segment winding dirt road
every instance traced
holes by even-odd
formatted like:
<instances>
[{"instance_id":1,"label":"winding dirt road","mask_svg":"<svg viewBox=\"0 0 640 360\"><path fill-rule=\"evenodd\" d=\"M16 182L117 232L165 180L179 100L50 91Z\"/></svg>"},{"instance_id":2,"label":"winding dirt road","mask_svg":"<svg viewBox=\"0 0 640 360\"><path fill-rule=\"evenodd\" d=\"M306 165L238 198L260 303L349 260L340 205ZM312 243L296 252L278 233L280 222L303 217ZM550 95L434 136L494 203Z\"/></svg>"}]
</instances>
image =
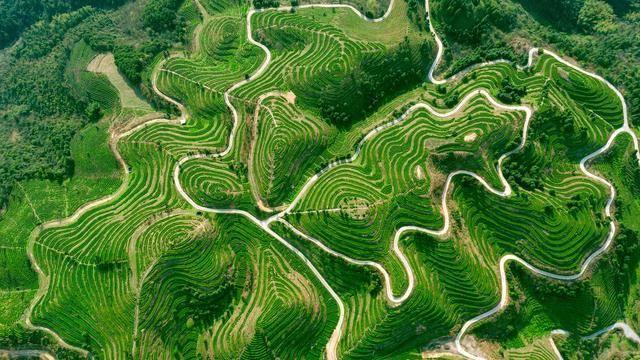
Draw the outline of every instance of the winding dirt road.
<instances>
[{"instance_id":1,"label":"winding dirt road","mask_svg":"<svg viewBox=\"0 0 640 360\"><path fill-rule=\"evenodd\" d=\"M352 158L333 163L309 178L294 200L282 211L263 221L243 210L207 208L197 204L183 189L179 179L181 165L192 159L223 157L231 152L238 127L238 112L231 102L231 93L261 75L270 64L272 56L268 48L252 38L251 21L253 14L265 11L291 11L291 6L269 9L249 9L246 20L247 40L264 51L266 57L260 66L252 75L230 87L224 94L224 100L232 115L233 125L226 148L214 155L200 154L185 157L179 160L174 169L173 178L177 191L193 208L206 212L225 214L234 214L246 217L302 259L339 306L339 320L326 347L327 358L331 360L337 359L337 347L343 331L345 308L339 296L305 255L270 228L270 224L276 221L283 223L295 233L310 241L325 251L354 264L374 267L381 272L385 282L386 295L393 305L400 305L413 293L415 279L413 269L397 244L403 233L413 231L422 232L442 237L449 231L450 221L446 198L452 179L458 175L470 176L476 179L489 191L497 196L506 197L511 195L512 191L502 173L501 164L506 157L523 148L526 142L529 123L534 110L527 106L509 106L501 104L491 97L487 90L480 89L468 94L452 111L441 113L424 103L416 104L399 117L370 131L358 145ZM378 133L401 122L418 108L426 109L436 117L449 117L458 114L469 100L476 96L484 96L494 107L515 111L523 111L526 115L521 145L515 149L502 155L498 161L498 171L503 190L494 189L480 176L472 172L462 170L448 174L441 205L445 223L442 229L429 229L412 226L401 227L394 236L393 251L402 263L409 280L407 288L401 296L397 297L393 294L389 275L381 264L353 259L332 250L321 242L306 235L284 220L283 216L289 213L319 178L333 167L352 161L358 156L363 142L369 140ZM621 93L612 85L600 76L586 71L564 60L554 53L544 51L565 65L603 82L616 93L622 104L624 121L623 126L612 133L605 146L581 160L580 167L586 176L607 186L611 194L604 211L610 219L610 232L603 245L585 260L579 273L572 275L558 275L536 268L517 256L509 254L502 257L499 266L501 293L501 300L494 308L467 321L458 334L455 341L457 350L461 355L471 359L482 359L466 351L460 343L465 333L474 323L498 313L508 302L508 284L505 271L506 264L510 261L517 261L536 274L567 282L581 277L592 262L610 247L615 235L616 225L611 215L611 206L615 197L615 190L610 182L586 170L586 165L592 159L608 150L618 135L625 133L632 137L637 156L640 162L638 139L629 126L627 106ZM157 70L152 81L153 89L158 95L177 106L181 113L179 120L155 119L141 124L112 138L111 148L125 171L125 180L116 193L84 205L69 218L48 223L34 230L29 240L28 254L39 276L40 286L38 293L24 317L25 322L28 327L50 333L60 345L77 351L86 356L87 351L68 344L50 329L31 325L30 316L34 307L46 293L48 286L48 277L42 271L33 255L35 240L43 229L65 225L75 221L88 210L112 200L122 194L128 182L128 167L116 148L118 141L145 126L156 122L185 123L189 117L184 106L161 92L156 85ZM433 84L444 84L454 80L464 72L459 73L448 79L435 79L434 72L442 58L444 47L434 28L429 15L429 26L437 45L436 58L427 75ZM371 20L350 5L334 4L303 5L296 8L347 8L366 21L381 22L389 16L393 8L393 0L383 17ZM617 323L590 336L595 337L613 329L624 329L625 335L634 341L640 342L636 333L625 323ZM534 57L539 51L534 47L529 53L528 66L532 66ZM498 60L472 66L476 68L506 61ZM425 0L426 11L430 16L429 1Z\"/></svg>"}]
</instances>

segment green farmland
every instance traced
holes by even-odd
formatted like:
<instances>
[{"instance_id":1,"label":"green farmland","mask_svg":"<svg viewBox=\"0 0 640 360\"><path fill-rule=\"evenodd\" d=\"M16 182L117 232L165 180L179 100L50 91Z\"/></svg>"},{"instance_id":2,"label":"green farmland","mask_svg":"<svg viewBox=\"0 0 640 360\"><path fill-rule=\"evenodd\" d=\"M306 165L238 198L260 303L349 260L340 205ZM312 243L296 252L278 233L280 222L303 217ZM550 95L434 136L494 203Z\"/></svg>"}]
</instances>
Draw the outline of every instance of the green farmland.
<instances>
[{"instance_id":1,"label":"green farmland","mask_svg":"<svg viewBox=\"0 0 640 360\"><path fill-rule=\"evenodd\" d=\"M61 75L88 120L69 140L71 170L65 178L17 177L0 215L0 357L131 359L584 359L635 358L640 357L640 171L638 129L624 90L541 40L528 42L524 61L482 59L458 70L462 51L455 37L467 36L463 15L446 25L447 18L463 11L444 1L333 1L150 0L146 7L133 0L112 13L127 19L124 33L160 39L140 47L126 37L87 35L70 43ZM149 24L151 5L163 8L174 22ZM18 144L22 135L15 131L1 135Z\"/></svg>"}]
</instances>

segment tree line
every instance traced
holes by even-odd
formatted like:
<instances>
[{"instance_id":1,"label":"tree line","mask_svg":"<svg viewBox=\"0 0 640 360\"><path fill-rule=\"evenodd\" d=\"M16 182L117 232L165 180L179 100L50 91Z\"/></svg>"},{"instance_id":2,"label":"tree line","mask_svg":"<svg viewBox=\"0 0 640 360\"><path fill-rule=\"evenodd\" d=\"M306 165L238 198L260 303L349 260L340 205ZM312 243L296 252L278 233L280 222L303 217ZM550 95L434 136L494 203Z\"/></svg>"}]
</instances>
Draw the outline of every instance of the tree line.
<instances>
[{"instance_id":1,"label":"tree line","mask_svg":"<svg viewBox=\"0 0 640 360\"><path fill-rule=\"evenodd\" d=\"M65 75L65 69L70 59L71 50L78 41L83 40L96 52L113 52L118 68L134 86L138 85L144 94L152 97L150 86L142 81L142 75L154 57L183 39L185 31L184 21L176 12L185 0L148 0L143 9L140 23L133 24L148 35L142 38L133 39L122 31L122 27L115 18L113 11L87 6L36 22L21 33L20 40L15 46L4 50L4 62L0 67L0 136L0 203L0 209L6 206L15 182L36 178L61 181L73 175L74 167L69 144L75 133L87 124L98 120L103 112L73 90L72 80ZM110 0L100 4L102 8L119 4L124 0ZM84 1L70 1L67 5L72 7ZM0 1L0 7L10 6Z\"/></svg>"},{"instance_id":2,"label":"tree line","mask_svg":"<svg viewBox=\"0 0 640 360\"><path fill-rule=\"evenodd\" d=\"M421 84L426 77L428 67L432 57L432 45L425 41L419 43L411 41L407 38L396 47L375 54L365 55L355 67L347 72L341 81L330 83L321 89L316 105L322 117L330 123L343 128L347 127L373 113L381 104L400 93Z\"/></svg>"},{"instance_id":3,"label":"tree line","mask_svg":"<svg viewBox=\"0 0 640 360\"><path fill-rule=\"evenodd\" d=\"M17 40L25 29L39 21L49 21L58 14L68 13L86 6L108 9L124 4L127 0L49 0L45 1L39 0L11 0L11 1L0 1L0 30L0 48L4 48Z\"/></svg>"}]
</instances>

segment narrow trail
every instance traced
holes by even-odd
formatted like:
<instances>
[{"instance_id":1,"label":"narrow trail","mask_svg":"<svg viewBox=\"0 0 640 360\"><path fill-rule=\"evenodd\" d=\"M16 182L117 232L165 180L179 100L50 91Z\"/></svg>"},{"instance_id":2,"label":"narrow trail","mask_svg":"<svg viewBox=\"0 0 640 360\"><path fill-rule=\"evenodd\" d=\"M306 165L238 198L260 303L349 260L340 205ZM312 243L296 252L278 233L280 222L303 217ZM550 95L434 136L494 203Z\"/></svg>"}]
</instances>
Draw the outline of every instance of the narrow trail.
<instances>
[{"instance_id":1,"label":"narrow trail","mask_svg":"<svg viewBox=\"0 0 640 360\"><path fill-rule=\"evenodd\" d=\"M25 201L27 202L29 206L32 211L32 213L39 223L42 223L42 220L36 210L29 196L23 186L20 182L16 182L17 186L20 189L24 196Z\"/></svg>"},{"instance_id":2,"label":"narrow trail","mask_svg":"<svg viewBox=\"0 0 640 360\"><path fill-rule=\"evenodd\" d=\"M522 149L526 142L527 130L533 111L527 107L521 106L512 106L500 104L484 89L479 89L471 92L462 99L455 108L447 112L442 113L425 103L419 103L412 106L398 118L375 128L365 135L356 147L354 154L351 158L334 162L325 167L319 174L323 174L340 165L353 162L359 157L363 144L381 132L404 121L414 112L419 109L424 109L436 117L445 118L450 118L462 112L467 104L475 97L483 96L494 106L502 110L519 111L525 112L524 127L522 141L517 148L501 156L498 161L498 174L504 190L496 190L484 179L475 173L463 170L459 170L449 174L445 183L441 201L441 206L444 225L441 229L435 230L414 226L404 226L397 230L393 242L393 251L402 264L408 278L408 285L405 291L400 297L396 297L393 293L390 276L381 264L371 261L356 260L332 250L317 240L297 229L282 217L291 212L310 187L316 183L320 176L314 176L308 181L298 195L284 211L268 219L267 222L279 221L292 230L296 234L313 243L332 255L339 257L352 264L370 266L376 268L383 275L387 298L394 307L403 303L411 294L415 285L415 276L409 262L399 247L399 242L405 232L420 232L436 236L445 236L450 230L450 221L447 198L453 179L459 175L471 176L477 180L490 192L499 196L507 196L511 194L512 190L502 173L500 165L507 156Z\"/></svg>"},{"instance_id":3,"label":"narrow trail","mask_svg":"<svg viewBox=\"0 0 640 360\"><path fill-rule=\"evenodd\" d=\"M640 344L640 336L627 324L623 322L617 322L613 324L592 334L583 338L588 339L594 339L607 332L614 330L620 330L623 332L624 336L633 341Z\"/></svg>"},{"instance_id":4,"label":"narrow trail","mask_svg":"<svg viewBox=\"0 0 640 360\"><path fill-rule=\"evenodd\" d=\"M610 231L601 247L588 256L583 263L579 272L572 275L564 275L556 274L537 268L514 254L507 254L502 257L499 264L501 291L501 298L499 303L492 309L467 321L456 336L455 343L457 351L464 356L471 359L484 359L481 357L467 352L461 344L461 340L468 329L477 322L494 315L506 306L509 300L508 291L508 282L506 272L506 264L511 261L517 262L536 274L557 280L566 281L576 280L584 275L591 263L610 248L616 234L616 223L611 213L611 207L615 199L616 191L613 185L605 179L587 170L587 165L589 161L609 150L618 135L625 133L631 136L638 161L640 165L640 148L638 139L635 133L630 127L628 113L628 108L624 97L618 89L601 76L583 69L548 50L544 50L545 54L550 55L563 64L590 77L594 78L603 83L613 91L621 102L623 114L623 125L611 133L607 142L604 146L580 160L580 169L588 177L609 187L610 195L605 207L605 216L610 219ZM429 71L428 76L430 81L435 84L445 84L455 79L458 74L454 75L448 79L435 79L434 73L442 58L444 51L444 46L433 25L429 4L429 0L425 0L425 6L428 14L430 31L436 41L438 47L436 58ZM640 337L626 324L618 322L586 338L593 338L605 332L615 329L623 329L626 337L640 345ZM539 49L535 47L530 49L526 67L532 67L534 55L538 53ZM494 64L500 62L509 62L505 60L496 60L486 64ZM503 178L500 167L499 168L501 180ZM554 350L558 353L554 343Z\"/></svg>"},{"instance_id":5,"label":"narrow trail","mask_svg":"<svg viewBox=\"0 0 640 360\"><path fill-rule=\"evenodd\" d=\"M194 2L203 19L203 24L210 16L210 15L207 10L202 4L200 1L201 0L194 0Z\"/></svg>"},{"instance_id":6,"label":"narrow trail","mask_svg":"<svg viewBox=\"0 0 640 360\"><path fill-rule=\"evenodd\" d=\"M234 209L214 209L198 205L183 189L179 179L181 166L189 160L222 157L230 153L233 148L239 121L238 111L231 102L231 93L261 75L270 64L272 56L268 48L252 38L251 17L256 13L267 11L291 11L290 5L277 8L263 9L249 9L246 19L247 41L262 49L266 55L264 61L252 75L230 87L224 94L224 100L232 115L233 125L226 148L217 154L200 154L183 157L177 162L173 173L174 183L179 194L194 208L204 212L223 214L233 214L246 217L298 256L308 267L339 306L339 319L326 347L326 357L331 360L337 359L337 347L343 331L345 308L344 304L322 275L304 254L271 229L270 224L277 221L330 254L355 264L375 267L384 277L387 296L392 305L399 305L412 294L415 280L412 268L397 244L404 232L417 231L439 236L447 235L450 225L449 213L446 203L446 197L453 177L460 175L470 176L476 179L489 191L497 196L506 197L511 195L512 189L502 174L501 163L507 157L525 146L528 125L534 111L528 106L507 106L498 102L484 89L478 89L468 95L452 110L442 114L423 102L413 106L397 119L373 129L359 144L353 158L333 163L309 178L292 202L285 209L265 220L261 220L246 211ZM480 176L472 172L461 170L448 175L442 197L442 212L445 223L442 229L436 230L412 226L401 227L394 236L393 251L403 264L409 279L408 287L400 297L393 296L390 277L383 266L377 263L352 259L329 248L321 242L306 235L284 220L283 216L290 212L320 176L334 167L352 161L358 156L362 143L384 130L401 122L413 111L419 108L426 109L435 116L446 117L456 115L473 96L484 96L495 107L517 111L524 111L526 115L521 144L515 149L502 155L498 161L498 172L503 190L494 189ZM465 333L473 324L498 312L508 303L508 284L505 271L506 262L517 261L536 274L559 280L569 281L581 277L593 261L611 246L617 226L612 218L610 209L615 197L615 190L611 183L587 170L586 165L592 159L608 150L618 135L626 133L632 137L637 156L640 163L640 151L638 139L629 126L627 106L621 93L612 85L600 76L586 71L564 60L553 52L544 51L566 65L601 81L614 91L622 103L624 124L610 135L606 145L581 160L580 167L586 176L607 186L611 194L604 211L611 220L609 234L603 245L585 260L579 273L572 275L558 275L536 268L513 254L504 255L500 261L501 300L494 308L469 320L465 323L455 339L457 351L469 359L483 359L466 351L460 343ZM67 343L51 329L33 325L30 320L33 309L47 292L49 279L42 271L33 255L35 241L42 230L70 224L91 209L114 200L123 193L128 184L128 167L117 148L119 140L152 123L185 123L189 117L185 106L159 91L156 83L158 71L162 66L162 61L152 75L152 89L162 98L178 107L181 115L179 119L152 119L111 137L110 146L125 174L121 187L113 194L83 205L70 217L41 225L32 232L29 240L27 253L39 277L40 285L37 294L23 317L26 326L32 329L45 331L54 337L60 345L88 356L87 351ZM429 80L435 84L444 84L454 80L469 68L447 79L435 79L434 72L442 58L444 47L434 28L430 17L429 0L425 0L430 30L438 46L435 60L428 72ZM352 11L366 22L379 22L385 20L393 9L394 0L390 1L388 9L382 17L371 20L351 5L339 4L323 4L301 5L296 9L315 8L344 8ZM592 338L614 329L622 329L628 338L640 342L637 334L625 323L616 323L591 335ZM529 51L528 67L533 66L533 57L539 50L534 48ZM477 68L505 61L497 60L471 66Z\"/></svg>"},{"instance_id":7,"label":"narrow trail","mask_svg":"<svg viewBox=\"0 0 640 360\"><path fill-rule=\"evenodd\" d=\"M526 144L528 127L534 110L528 106L506 106L493 99L486 90L482 89L470 94L464 99L449 113L439 113L426 104L417 104L400 117L369 132L358 146L352 158L333 163L310 178L293 201L284 211L269 218L266 222L280 221L297 234L310 241L325 251L354 264L372 266L379 270L384 278L387 297L393 305L399 305L411 295L414 287L415 277L410 265L397 244L403 233L410 231L417 231L439 236L445 235L449 229L450 219L446 199L452 179L457 175L465 175L474 177L488 190L498 196L506 197L511 195L512 190L502 173L502 162L509 156L523 148ZM445 224L441 230L435 230L412 226L400 228L394 237L393 251L403 265L408 277L408 287L400 297L393 296L390 277L383 266L378 263L352 259L329 248L320 241L303 233L281 218L291 211L321 175L338 165L352 161L358 156L362 143L375 135L379 132L404 120L410 112L419 107L425 108L435 116L446 117L458 113L469 99L476 94L483 94L495 107L510 110L523 111L526 115L521 144L515 149L502 155L498 161L498 174L504 190L500 191L492 188L485 180L473 172L459 171L449 174L443 193L441 206ZM504 255L500 261L501 300L497 306L489 311L475 317L464 324L455 341L457 351L464 356L473 359L482 359L464 350L461 344L461 340L465 333L473 324L498 312L508 303L508 287L505 266L508 261L517 261L538 275L545 276L558 280L570 281L581 277L593 261L610 247L615 235L616 225L612 218L610 225L610 231L603 245L588 257L584 262L579 273L572 275L558 275L535 267L513 254ZM588 171L585 165L592 159L608 150L617 136L622 133L627 133L632 137L637 156L640 162L638 139L629 126L627 105L621 93L611 84L599 75L584 70L549 51L544 51L560 62L584 74L605 83L620 99L623 111L623 126L612 133L606 145L581 160L580 168L586 176L607 186L611 194L605 208L605 215L611 219L611 206L615 198L615 189L608 181ZM472 69L509 61L497 60L475 65L447 79L435 79L434 73L442 58L444 51L444 46L433 26L430 15L429 1L425 0L425 7L428 14L430 30L437 44L437 54L428 74L429 80L435 84L446 84ZM531 48L526 67L533 66L535 55L539 52L538 48ZM251 37L250 24L251 11L247 19L249 42L256 43ZM260 43L259 45L267 55L265 63L271 59L270 50ZM333 343L338 341L332 336L328 348L335 348ZM389 15L393 4L390 7L383 18L375 20L381 21ZM277 11L289 11L291 7L280 7ZM348 6L335 7L346 7L363 17L358 11ZM266 67L264 62L258 73L262 72ZM330 4L321 7L332 7ZM337 357L334 353L333 358Z\"/></svg>"},{"instance_id":8,"label":"narrow trail","mask_svg":"<svg viewBox=\"0 0 640 360\"><path fill-rule=\"evenodd\" d=\"M295 233L310 241L328 253L355 264L372 266L379 270L384 278L387 297L392 304L399 305L411 295L414 285L415 277L408 261L398 246L398 242L404 232L417 231L442 236L448 232L450 221L446 198L452 179L457 175L466 175L474 177L488 190L498 196L506 197L511 195L512 190L502 173L502 162L509 156L523 148L526 143L529 123L534 110L527 106L508 106L501 104L491 97L485 89L470 94L455 108L450 113L440 114L426 104L418 104L398 118L369 132L357 147L352 159L342 160L331 164L310 178L287 208L280 213L273 216L266 221L267 225L274 221L278 221L284 224ZM399 229L394 237L393 251L402 263L410 283L402 296L398 297L393 296L390 277L384 268L378 263L352 259L329 248L320 241L303 233L281 218L291 211L321 175L335 166L352 161L358 156L362 143L381 131L400 122L417 107L424 107L436 116L450 116L459 112L466 101L471 97L481 93L496 107L511 110L524 111L526 115L521 144L515 149L502 155L498 161L498 174L504 190L500 191L493 188L477 174L466 171L459 171L449 174L442 197L442 209L445 225L441 230L435 230L409 226ZM475 317L464 324L455 341L458 352L464 356L473 359L481 358L466 351L460 343L467 329L475 323L496 313L508 303L508 290L505 265L508 261L517 261L538 275L546 276L554 279L567 281L574 280L582 276L593 261L610 247L614 237L616 228L615 222L611 220L609 234L601 248L592 253L584 262L579 273L572 275L559 275L536 268L517 256L510 254L503 256L500 262L501 299L498 305L491 310ZM608 181L586 170L587 162L608 150L617 136L622 133L627 133L632 137L637 156L640 162L640 155L637 137L629 126L627 105L621 93L611 84L600 76L584 70L568 62L553 52L544 51L560 62L604 83L616 93L622 104L624 125L611 134L606 145L581 160L580 168L586 176L607 186L611 194L605 209L606 216L611 218L611 206L615 197L615 189ZM444 46L433 26L430 15L429 1L425 0L425 7L428 14L430 30L437 44L436 57L428 73L429 80L435 84L444 84L454 80L462 74L472 69L509 61L497 60L475 65L447 79L436 79L433 73L443 58ZM247 16L247 34L249 42L261 48L266 53L266 59L258 70L247 82L263 73L271 59L269 48L253 40L251 30L251 16L258 11L250 10ZM336 331L330 340L327 349L328 358L332 359L338 356L330 350L336 348L340 332ZM316 6L308 5L299 7L338 7L349 8L361 17L367 19L355 9L347 5L337 5L324 4ZM526 68L534 64L534 57L538 52L538 48L531 48ZM275 9L267 9L259 11L290 11L291 7L286 6ZM393 4L392 2L382 18L372 21L383 21L391 12ZM236 119L235 108L231 111Z\"/></svg>"},{"instance_id":9,"label":"narrow trail","mask_svg":"<svg viewBox=\"0 0 640 360\"><path fill-rule=\"evenodd\" d=\"M262 221L245 211L233 209L216 209L203 207L197 204L183 189L179 179L180 168L183 164L192 159L213 158L223 157L230 153L233 146L239 122L238 112L231 102L231 93L261 75L267 68L271 61L272 57L270 50L264 45L253 39L251 28L251 17L256 13L272 10L283 11L290 11L292 6L284 6L273 9L250 9L247 14L246 23L247 40L252 44L262 49L266 55L265 59L255 72L243 80L231 86L224 94L224 100L231 113L233 122L232 130L229 135L228 145L224 150L216 154L200 154L183 157L176 165L174 171L174 182L178 191L184 199L197 209L206 212L222 214L238 214L246 217L272 236L298 256L309 268L338 305L339 311L338 323L331 336L326 348L328 360L337 360L337 348L344 322L345 306L337 294L322 275L307 258L304 254L271 229L268 225L273 221ZM346 8L351 10L366 21L373 22L381 22L389 16L393 8L394 0L390 1L389 7L382 17L374 19L368 18L351 5L335 4L301 5L296 9L313 8ZM155 85L153 90L159 92Z\"/></svg>"}]
</instances>

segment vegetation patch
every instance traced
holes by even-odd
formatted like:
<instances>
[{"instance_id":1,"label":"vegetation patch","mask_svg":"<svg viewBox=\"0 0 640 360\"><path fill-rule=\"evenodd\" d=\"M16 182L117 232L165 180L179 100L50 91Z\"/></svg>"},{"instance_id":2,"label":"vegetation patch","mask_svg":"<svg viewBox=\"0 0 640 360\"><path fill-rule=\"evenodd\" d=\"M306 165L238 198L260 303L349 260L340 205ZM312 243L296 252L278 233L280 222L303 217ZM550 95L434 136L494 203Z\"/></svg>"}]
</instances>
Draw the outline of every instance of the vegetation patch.
<instances>
[{"instance_id":1,"label":"vegetation patch","mask_svg":"<svg viewBox=\"0 0 640 360\"><path fill-rule=\"evenodd\" d=\"M89 6L33 24L15 45L2 51L0 106L0 172L6 205L0 216L0 301L0 342L3 347L28 351L43 348L61 357L134 358L228 358L255 359L414 358L428 349L448 347L471 319L472 342L465 329L461 347L489 358L551 358L557 346L565 357L589 357L634 350L616 334L593 342L581 339L620 320L638 329L640 220L640 168L618 93L607 83L543 50L533 51L530 67L497 60L460 73L448 80L429 82L434 54L443 52L448 70L500 56L518 60L528 43L509 36L531 15L556 31L599 37L615 29L618 18L634 12L632 5L608 6L600 1L559 2L557 14L545 14L527 1L435 1L428 15L418 1L397 2L384 19L366 22L360 17L387 14L385 1L349 2L355 8L331 7L272 9L280 4L266 1L252 3L265 10L250 11L248 1L150 0L99 10ZM440 49L427 26L432 19L446 46ZM554 15L570 20L566 30L554 23ZM574 282L591 255L604 250ZM502 287L507 285L508 305L502 309ZM501 271L506 255L519 257ZM549 331L560 328L572 335L552 335ZM152 109L166 112L157 118Z\"/></svg>"}]
</instances>

